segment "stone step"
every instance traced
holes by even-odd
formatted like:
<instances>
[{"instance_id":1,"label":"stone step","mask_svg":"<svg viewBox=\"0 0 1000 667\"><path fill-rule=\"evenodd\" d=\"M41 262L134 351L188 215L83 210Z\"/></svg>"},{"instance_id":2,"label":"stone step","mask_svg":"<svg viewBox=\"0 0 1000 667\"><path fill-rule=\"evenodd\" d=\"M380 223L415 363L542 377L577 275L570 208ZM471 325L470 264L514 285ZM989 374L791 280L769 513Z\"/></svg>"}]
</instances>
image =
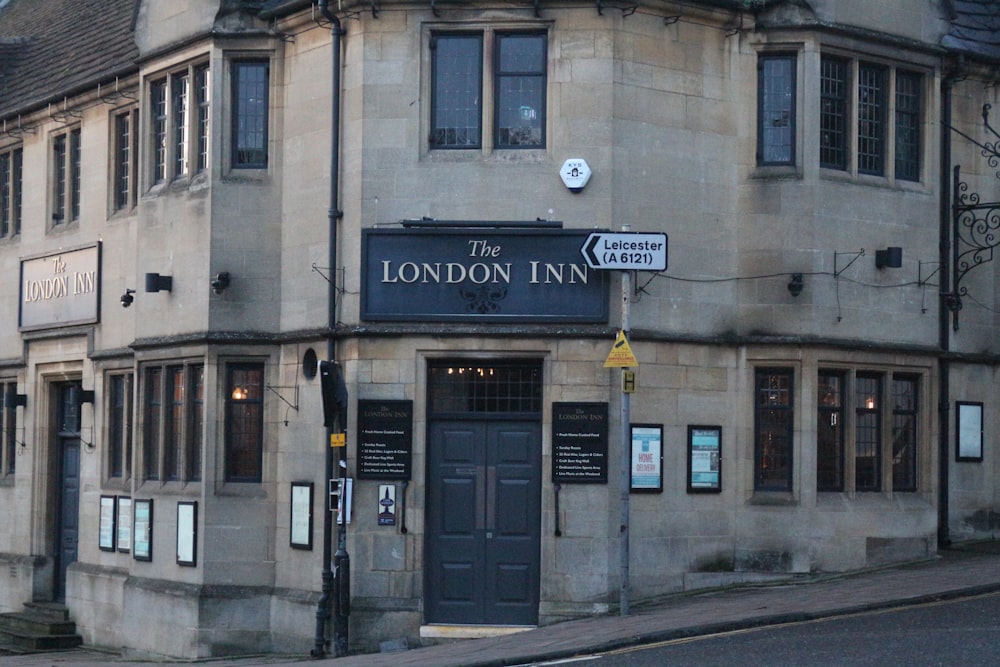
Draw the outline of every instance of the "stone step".
<instances>
[{"instance_id":1,"label":"stone step","mask_svg":"<svg viewBox=\"0 0 1000 667\"><path fill-rule=\"evenodd\" d=\"M70 649L79 647L82 643L82 638L76 634L39 634L5 630L0 627L0 646L8 647L11 652L24 652L39 651L44 652Z\"/></svg>"},{"instance_id":2,"label":"stone step","mask_svg":"<svg viewBox=\"0 0 1000 667\"><path fill-rule=\"evenodd\" d=\"M82 638L76 632L75 623L70 620L68 609L63 605L56 603L33 603L25 603L23 611L0 614L0 651L21 652L64 650L79 647L82 643Z\"/></svg>"},{"instance_id":3,"label":"stone step","mask_svg":"<svg viewBox=\"0 0 1000 667\"><path fill-rule=\"evenodd\" d=\"M15 633L61 635L74 634L76 630L74 621L65 620L54 620L43 614L39 614L29 611L22 612L12 612L0 614L0 630Z\"/></svg>"},{"instance_id":4,"label":"stone step","mask_svg":"<svg viewBox=\"0 0 1000 667\"><path fill-rule=\"evenodd\" d=\"M22 605L26 611L38 616L42 616L50 618L57 621L65 621L70 619L70 613L68 607L62 603L54 602L27 602Z\"/></svg>"}]
</instances>

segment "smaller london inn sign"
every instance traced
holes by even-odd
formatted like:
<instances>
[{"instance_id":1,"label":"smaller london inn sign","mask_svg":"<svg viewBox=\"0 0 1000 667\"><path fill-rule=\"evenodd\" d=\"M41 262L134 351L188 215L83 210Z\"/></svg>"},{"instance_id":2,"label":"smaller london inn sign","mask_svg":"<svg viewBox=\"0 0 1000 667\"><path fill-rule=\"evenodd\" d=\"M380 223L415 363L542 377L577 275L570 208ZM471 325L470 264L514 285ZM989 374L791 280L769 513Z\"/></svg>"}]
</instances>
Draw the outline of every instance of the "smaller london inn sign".
<instances>
[{"instance_id":1,"label":"smaller london inn sign","mask_svg":"<svg viewBox=\"0 0 1000 667\"><path fill-rule=\"evenodd\" d=\"M99 321L101 244L97 243L21 260L19 311L19 327L21 331L94 323Z\"/></svg>"},{"instance_id":2,"label":"smaller london inn sign","mask_svg":"<svg viewBox=\"0 0 1000 667\"><path fill-rule=\"evenodd\" d=\"M364 229L362 233L362 258L363 276L362 319L373 321L461 321L481 323L555 322L606 323L608 318L608 291L605 272L590 269L580 256L580 245L590 232L583 230L464 227L458 222L443 228Z\"/></svg>"}]
</instances>

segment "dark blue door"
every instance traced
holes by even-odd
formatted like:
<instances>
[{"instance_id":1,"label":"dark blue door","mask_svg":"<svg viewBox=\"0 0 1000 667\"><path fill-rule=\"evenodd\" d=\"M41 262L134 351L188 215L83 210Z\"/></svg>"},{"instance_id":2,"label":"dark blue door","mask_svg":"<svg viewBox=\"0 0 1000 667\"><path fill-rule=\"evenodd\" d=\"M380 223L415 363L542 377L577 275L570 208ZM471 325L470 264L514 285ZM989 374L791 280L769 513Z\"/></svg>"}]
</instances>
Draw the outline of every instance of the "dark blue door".
<instances>
[{"instance_id":1,"label":"dark blue door","mask_svg":"<svg viewBox=\"0 0 1000 667\"><path fill-rule=\"evenodd\" d=\"M67 568L78 560L80 477L79 395L79 383L68 383L57 386L57 440L55 444L59 452L59 469L56 534L55 598L61 601L65 599Z\"/></svg>"},{"instance_id":2,"label":"dark blue door","mask_svg":"<svg viewBox=\"0 0 1000 667\"><path fill-rule=\"evenodd\" d=\"M428 452L425 622L434 623L510 625L536 625L538 620L540 548L541 424L531 421L439 421L432 422L429 433Z\"/></svg>"}]
</instances>

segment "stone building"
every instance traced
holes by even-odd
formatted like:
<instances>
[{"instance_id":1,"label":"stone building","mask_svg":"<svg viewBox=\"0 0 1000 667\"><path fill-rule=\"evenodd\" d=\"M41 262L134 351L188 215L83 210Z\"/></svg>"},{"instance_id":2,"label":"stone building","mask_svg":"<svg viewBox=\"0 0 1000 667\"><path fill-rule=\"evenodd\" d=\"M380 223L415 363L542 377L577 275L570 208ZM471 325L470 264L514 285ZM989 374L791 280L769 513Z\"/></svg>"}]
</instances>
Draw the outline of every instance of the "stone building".
<instances>
[{"instance_id":1,"label":"stone building","mask_svg":"<svg viewBox=\"0 0 1000 667\"><path fill-rule=\"evenodd\" d=\"M998 10L987 0L641 0L637 2L253 1L0 0L0 268L0 416L0 559L9 575L0 591L0 611L47 599L64 603L86 643L144 655L196 658L247 652L329 650L334 631L324 619L333 549L349 555L351 651L401 637L423 642L551 623L694 587L815 571L840 571L930 556L950 541L993 538L998 521L996 278L989 203L1000 199L990 105L997 105ZM342 471L352 480L344 528L331 521L329 479Z\"/></svg>"}]
</instances>

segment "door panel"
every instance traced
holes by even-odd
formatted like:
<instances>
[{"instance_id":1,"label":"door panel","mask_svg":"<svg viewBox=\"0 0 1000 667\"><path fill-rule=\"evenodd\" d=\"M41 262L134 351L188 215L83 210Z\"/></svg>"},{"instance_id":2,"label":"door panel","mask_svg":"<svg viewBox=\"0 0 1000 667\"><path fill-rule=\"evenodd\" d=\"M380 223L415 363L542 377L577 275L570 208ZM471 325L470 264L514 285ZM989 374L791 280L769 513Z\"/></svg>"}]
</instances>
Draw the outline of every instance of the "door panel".
<instances>
[{"instance_id":1,"label":"door panel","mask_svg":"<svg viewBox=\"0 0 1000 667\"><path fill-rule=\"evenodd\" d=\"M428 450L428 520L425 605L428 623L504 624L521 625L537 624L540 535L541 440L540 425L534 422L476 421L441 421L431 423Z\"/></svg>"},{"instance_id":2,"label":"door panel","mask_svg":"<svg viewBox=\"0 0 1000 667\"><path fill-rule=\"evenodd\" d=\"M56 505L58 513L56 521L55 579L54 583L55 599L65 600L67 568L78 560L79 526L80 466L79 411L78 393L80 383L67 383L58 386L56 394L58 405L55 428L57 435L53 446L58 448L59 474L56 491L58 497Z\"/></svg>"}]
</instances>

